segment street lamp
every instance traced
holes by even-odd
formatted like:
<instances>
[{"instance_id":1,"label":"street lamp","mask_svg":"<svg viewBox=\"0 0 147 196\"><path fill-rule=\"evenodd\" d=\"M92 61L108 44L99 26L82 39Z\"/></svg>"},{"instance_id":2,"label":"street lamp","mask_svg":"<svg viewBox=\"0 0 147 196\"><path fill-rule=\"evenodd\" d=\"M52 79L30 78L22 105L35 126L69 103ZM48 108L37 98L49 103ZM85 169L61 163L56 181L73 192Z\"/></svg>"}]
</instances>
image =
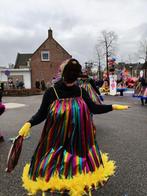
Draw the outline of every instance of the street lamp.
<instances>
[{"instance_id":1,"label":"street lamp","mask_svg":"<svg viewBox=\"0 0 147 196\"><path fill-rule=\"evenodd\" d=\"M85 67L87 70L88 65L87 61L86 63L85 61Z\"/></svg>"},{"instance_id":2,"label":"street lamp","mask_svg":"<svg viewBox=\"0 0 147 196\"><path fill-rule=\"evenodd\" d=\"M134 66L130 65L129 68L130 68L131 78L132 76L132 67Z\"/></svg>"},{"instance_id":3,"label":"street lamp","mask_svg":"<svg viewBox=\"0 0 147 196\"><path fill-rule=\"evenodd\" d=\"M93 66L93 62L85 62L85 67L88 73L91 73L91 70Z\"/></svg>"}]
</instances>

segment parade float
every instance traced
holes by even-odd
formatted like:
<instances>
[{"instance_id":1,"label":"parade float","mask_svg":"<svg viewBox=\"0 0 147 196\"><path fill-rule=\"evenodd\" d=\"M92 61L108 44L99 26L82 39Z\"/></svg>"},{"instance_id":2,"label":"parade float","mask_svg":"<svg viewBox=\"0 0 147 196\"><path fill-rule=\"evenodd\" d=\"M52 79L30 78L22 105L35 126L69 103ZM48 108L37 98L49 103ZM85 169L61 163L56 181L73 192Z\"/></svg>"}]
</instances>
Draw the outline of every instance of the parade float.
<instances>
[{"instance_id":1,"label":"parade float","mask_svg":"<svg viewBox=\"0 0 147 196\"><path fill-rule=\"evenodd\" d=\"M110 58L112 59L108 59L109 73L109 80L107 75L108 75L106 71L104 71L103 78L104 82L102 88L101 87L101 92L105 94L116 95L118 94L116 93L120 93L120 96L123 96L123 92L127 90L126 84L127 74L128 76L128 71L124 68L121 70L116 69L117 65L116 63L116 59L114 58Z\"/></svg>"}]
</instances>

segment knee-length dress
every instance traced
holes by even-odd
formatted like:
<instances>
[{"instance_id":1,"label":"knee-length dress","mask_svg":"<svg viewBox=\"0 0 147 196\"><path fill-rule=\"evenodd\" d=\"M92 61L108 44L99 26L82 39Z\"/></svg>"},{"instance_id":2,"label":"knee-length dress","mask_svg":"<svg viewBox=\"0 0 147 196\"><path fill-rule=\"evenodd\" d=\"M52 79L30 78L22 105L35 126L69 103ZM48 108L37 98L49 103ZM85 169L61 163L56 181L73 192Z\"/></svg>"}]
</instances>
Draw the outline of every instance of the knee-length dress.
<instances>
[{"instance_id":1,"label":"knee-length dress","mask_svg":"<svg viewBox=\"0 0 147 196\"><path fill-rule=\"evenodd\" d=\"M108 180L109 176L113 175L115 170L115 165L114 161L108 161L108 156L100 152L99 148L94 136L94 128L93 123L91 120L90 112L85 102L81 96L72 98L68 98L60 99L55 89L54 88L57 98L50 106L48 110L48 116L44 126L40 140L32 158L31 163L26 165L23 172L23 185L31 194L35 194L38 190L45 191L57 191L61 192L65 189L69 191L69 194L73 196L82 195L86 193L86 189L90 189L94 187L98 188L101 183Z\"/></svg>"}]
</instances>

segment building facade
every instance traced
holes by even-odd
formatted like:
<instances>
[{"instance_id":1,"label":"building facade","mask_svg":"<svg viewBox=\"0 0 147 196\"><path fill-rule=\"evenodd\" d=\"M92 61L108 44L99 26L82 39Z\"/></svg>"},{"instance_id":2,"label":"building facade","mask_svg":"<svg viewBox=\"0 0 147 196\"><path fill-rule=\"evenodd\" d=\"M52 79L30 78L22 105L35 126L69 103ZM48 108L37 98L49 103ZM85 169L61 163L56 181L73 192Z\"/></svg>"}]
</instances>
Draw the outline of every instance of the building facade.
<instances>
[{"instance_id":1,"label":"building facade","mask_svg":"<svg viewBox=\"0 0 147 196\"><path fill-rule=\"evenodd\" d=\"M25 68L13 69L3 68L1 69L0 67L0 81L4 82L5 86L5 88L8 88L8 82L10 78L13 82L15 86L17 79L20 83L20 81L23 81L24 85L25 88L30 89L31 87L31 73L29 68Z\"/></svg>"},{"instance_id":2,"label":"building facade","mask_svg":"<svg viewBox=\"0 0 147 196\"><path fill-rule=\"evenodd\" d=\"M46 84L52 81L53 77L55 77L58 71L60 64L65 60L72 57L53 37L53 33L51 29L49 29L48 32L48 37L36 50L33 54L22 54L18 53L16 60L15 67L13 68L30 68L31 74L31 87L35 87L35 84L36 80L40 80L38 81L44 80Z\"/></svg>"}]
</instances>

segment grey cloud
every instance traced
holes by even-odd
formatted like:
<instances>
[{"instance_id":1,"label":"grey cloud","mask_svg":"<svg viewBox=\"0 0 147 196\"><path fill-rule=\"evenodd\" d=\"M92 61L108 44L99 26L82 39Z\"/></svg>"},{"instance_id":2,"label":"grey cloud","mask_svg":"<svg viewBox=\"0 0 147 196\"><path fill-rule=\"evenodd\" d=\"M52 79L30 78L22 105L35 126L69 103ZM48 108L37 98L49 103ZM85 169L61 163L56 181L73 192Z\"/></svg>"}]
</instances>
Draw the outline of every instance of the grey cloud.
<instances>
[{"instance_id":1,"label":"grey cloud","mask_svg":"<svg viewBox=\"0 0 147 196\"><path fill-rule=\"evenodd\" d=\"M75 0L67 1L69 0L51 1L45 0L41 1L29 0L22 1L14 0L13 1L7 0L1 2L0 11L0 65L9 63L10 62L14 63L17 52L33 52L47 37L47 31L50 26L53 29L54 37L63 47L82 62L86 61L93 58L95 44L96 44L98 35L103 29L118 30L120 34L120 39L118 39L118 53L120 56L124 56L129 53L132 53L138 49L136 45L139 39L143 39L147 34L146 15L146 8L147 0L123 0L125 1L117 0L80 0L82 1Z\"/></svg>"},{"instance_id":2,"label":"grey cloud","mask_svg":"<svg viewBox=\"0 0 147 196\"><path fill-rule=\"evenodd\" d=\"M120 56L125 60L126 58L127 60L129 55L130 55L132 59L132 61L139 61L138 57L139 43L142 40L147 39L147 23L144 23L142 24L130 29L124 33L121 37L121 39L119 39L119 51L118 51Z\"/></svg>"},{"instance_id":3,"label":"grey cloud","mask_svg":"<svg viewBox=\"0 0 147 196\"><path fill-rule=\"evenodd\" d=\"M93 58L94 49L95 43L96 45L96 41L95 37L87 30L87 31L82 30L84 31L81 33L77 30L77 33L74 34L73 37L72 37L65 41L64 39L64 41L67 49L69 49L70 53L76 58L80 60L83 65L84 63L84 62L88 61L88 60Z\"/></svg>"}]
</instances>

